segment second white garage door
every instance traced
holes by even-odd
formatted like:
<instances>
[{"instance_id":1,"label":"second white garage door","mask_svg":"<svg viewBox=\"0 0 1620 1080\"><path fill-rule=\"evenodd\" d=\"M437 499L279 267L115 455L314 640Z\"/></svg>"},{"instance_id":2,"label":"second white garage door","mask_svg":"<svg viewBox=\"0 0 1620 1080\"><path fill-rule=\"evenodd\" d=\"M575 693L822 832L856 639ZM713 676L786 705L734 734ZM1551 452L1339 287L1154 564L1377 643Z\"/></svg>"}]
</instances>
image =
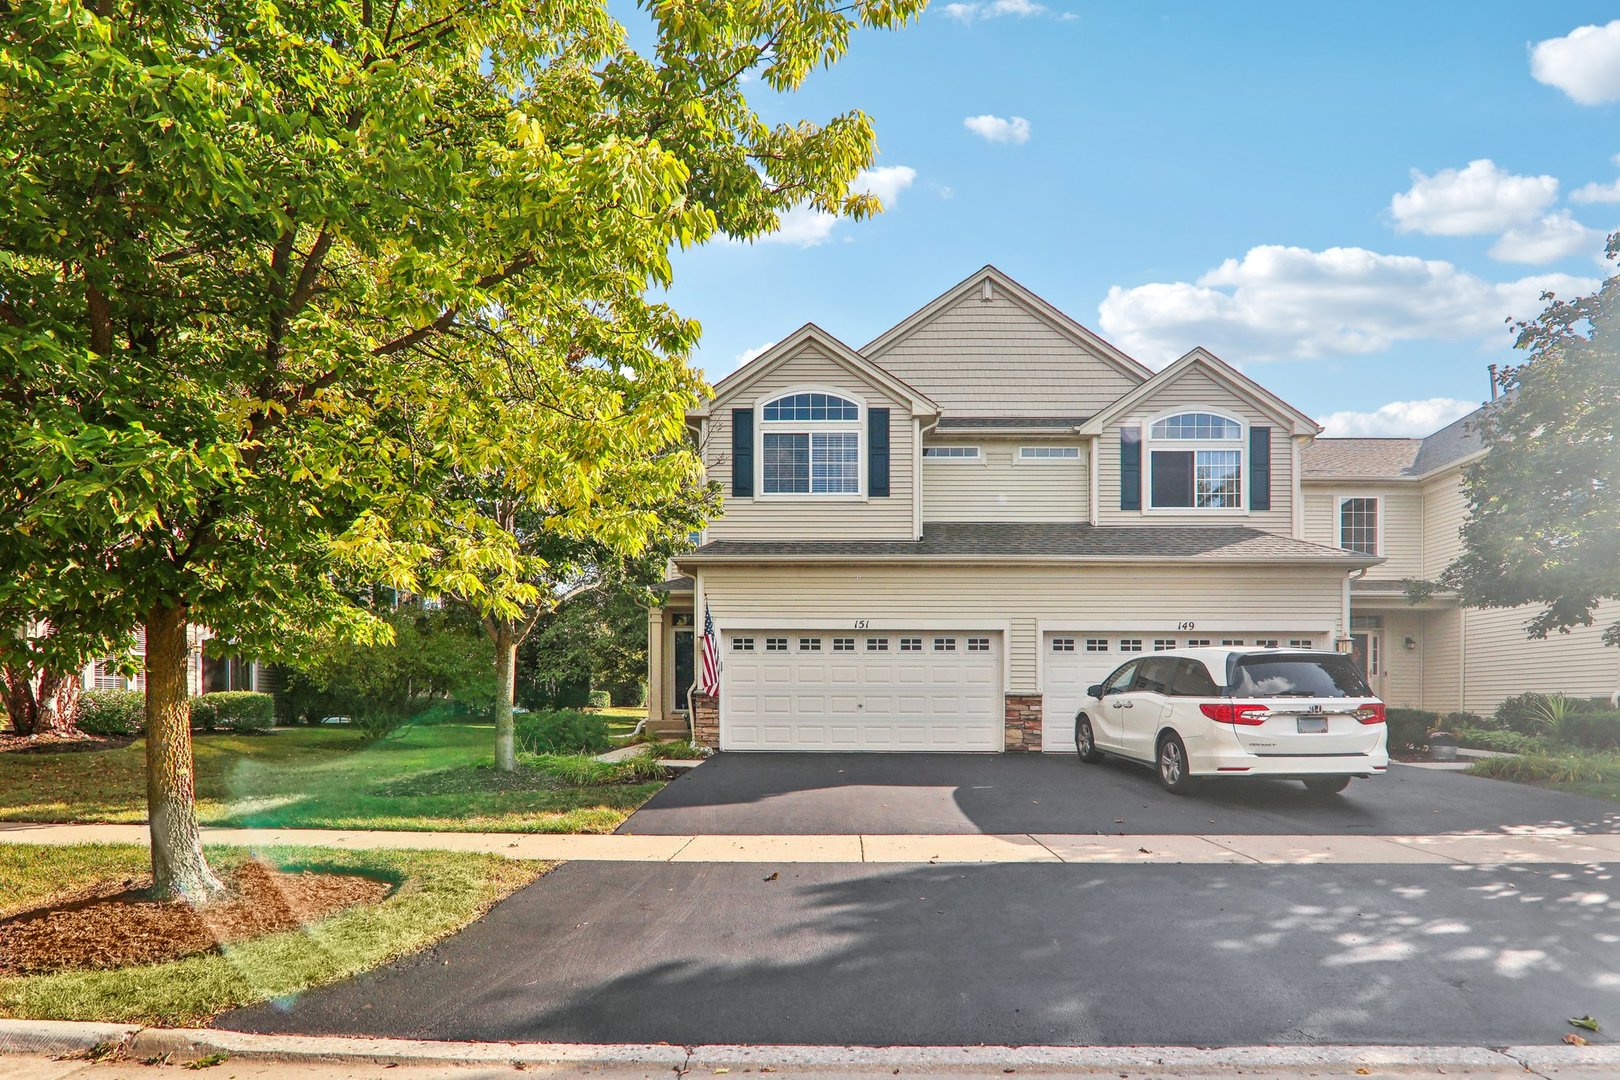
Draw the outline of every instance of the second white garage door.
<instances>
[{"instance_id":1,"label":"second white garage door","mask_svg":"<svg viewBox=\"0 0 1620 1080\"><path fill-rule=\"evenodd\" d=\"M725 750L933 751L1001 751L1004 742L1003 643L999 631L846 632L781 630L725 633L722 639L721 748Z\"/></svg>"},{"instance_id":2,"label":"second white garage door","mask_svg":"<svg viewBox=\"0 0 1620 1080\"><path fill-rule=\"evenodd\" d=\"M1045 634L1042 642L1043 728L1042 750L1072 753L1075 749L1073 723L1086 688L1103 680L1118 667L1139 654L1176 648L1219 645L1313 648L1325 647L1323 636L1307 632L1209 633L1190 635L1148 631L1116 632L1061 632Z\"/></svg>"}]
</instances>

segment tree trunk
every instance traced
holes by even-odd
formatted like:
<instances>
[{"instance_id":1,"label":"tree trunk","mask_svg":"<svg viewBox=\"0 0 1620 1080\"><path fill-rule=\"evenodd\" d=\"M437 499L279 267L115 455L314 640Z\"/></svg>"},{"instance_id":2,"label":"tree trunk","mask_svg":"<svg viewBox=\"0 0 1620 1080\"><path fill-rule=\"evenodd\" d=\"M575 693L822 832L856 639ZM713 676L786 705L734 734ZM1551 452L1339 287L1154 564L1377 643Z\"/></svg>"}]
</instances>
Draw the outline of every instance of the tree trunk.
<instances>
[{"instance_id":1,"label":"tree trunk","mask_svg":"<svg viewBox=\"0 0 1620 1080\"><path fill-rule=\"evenodd\" d=\"M496 733L495 761L498 771L515 772L515 737L513 711L515 692L515 674L518 637L514 624L505 620L496 620L490 627L495 653L496 691L494 710Z\"/></svg>"},{"instance_id":2,"label":"tree trunk","mask_svg":"<svg viewBox=\"0 0 1620 1080\"><path fill-rule=\"evenodd\" d=\"M43 669L37 671L7 665L0 669L0 681L3 685L5 707L17 735L29 736L49 733L68 734L76 732L81 687L77 673L62 674Z\"/></svg>"},{"instance_id":3,"label":"tree trunk","mask_svg":"<svg viewBox=\"0 0 1620 1080\"><path fill-rule=\"evenodd\" d=\"M203 903L223 894L224 888L209 867L203 853L195 806L195 776L186 673L187 647L187 609L180 606L152 608L146 622L146 675L145 728L148 808L154 893Z\"/></svg>"}]
</instances>

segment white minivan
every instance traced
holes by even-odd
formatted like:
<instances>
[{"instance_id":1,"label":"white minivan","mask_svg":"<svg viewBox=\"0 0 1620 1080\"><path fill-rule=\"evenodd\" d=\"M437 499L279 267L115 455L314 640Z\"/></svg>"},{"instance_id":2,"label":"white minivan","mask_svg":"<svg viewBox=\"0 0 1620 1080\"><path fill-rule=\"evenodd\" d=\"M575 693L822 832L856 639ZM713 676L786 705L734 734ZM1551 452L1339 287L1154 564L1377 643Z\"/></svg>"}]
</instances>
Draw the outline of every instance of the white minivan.
<instances>
[{"instance_id":1,"label":"white minivan","mask_svg":"<svg viewBox=\"0 0 1620 1080\"><path fill-rule=\"evenodd\" d=\"M1185 793L1196 780L1207 777L1260 777L1300 779L1312 793L1342 792L1353 778L1384 774L1389 764L1384 704L1373 695L1353 657L1340 653L1290 649L1228 647L1176 649L1145 655L1122 665L1101 683L1089 687L1075 720L1076 745L1082 762L1097 762L1107 753L1155 765L1162 785L1173 793Z\"/></svg>"}]
</instances>

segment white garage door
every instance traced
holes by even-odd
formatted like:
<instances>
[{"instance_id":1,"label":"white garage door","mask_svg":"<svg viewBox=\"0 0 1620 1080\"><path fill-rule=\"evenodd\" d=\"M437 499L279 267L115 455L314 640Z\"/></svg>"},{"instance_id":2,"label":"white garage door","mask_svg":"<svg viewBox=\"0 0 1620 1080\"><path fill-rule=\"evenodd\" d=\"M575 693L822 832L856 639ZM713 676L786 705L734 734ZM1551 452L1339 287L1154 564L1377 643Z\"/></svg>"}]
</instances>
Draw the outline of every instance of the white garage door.
<instances>
[{"instance_id":1,"label":"white garage door","mask_svg":"<svg viewBox=\"0 0 1620 1080\"><path fill-rule=\"evenodd\" d=\"M1306 632L1222 632L1191 635L1149 631L1133 632L1075 632L1046 633L1042 642L1043 726L1043 751L1074 752L1073 722L1086 688L1100 681L1137 654L1186 647L1233 645L1311 648L1323 647L1323 635Z\"/></svg>"},{"instance_id":2,"label":"white garage door","mask_svg":"<svg viewBox=\"0 0 1620 1080\"><path fill-rule=\"evenodd\" d=\"M722 636L721 749L729 750L922 751L1000 751L1003 747L1002 634L984 631L850 632L782 630L730 632Z\"/></svg>"}]
</instances>

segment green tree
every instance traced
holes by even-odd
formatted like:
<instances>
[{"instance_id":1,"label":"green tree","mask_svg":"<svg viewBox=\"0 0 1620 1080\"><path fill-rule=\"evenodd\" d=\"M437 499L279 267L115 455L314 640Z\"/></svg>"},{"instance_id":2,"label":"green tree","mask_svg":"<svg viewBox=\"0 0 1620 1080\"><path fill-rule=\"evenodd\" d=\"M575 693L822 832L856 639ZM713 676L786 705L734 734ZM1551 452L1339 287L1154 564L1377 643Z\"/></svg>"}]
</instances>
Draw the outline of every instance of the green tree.
<instances>
[{"instance_id":1,"label":"green tree","mask_svg":"<svg viewBox=\"0 0 1620 1080\"><path fill-rule=\"evenodd\" d=\"M1500 373L1504 396L1484 412L1478 428L1487 452L1466 469L1464 483L1470 514L1462 529L1463 551L1432 583L1418 587L1418 594L1437 588L1455 590L1464 605L1493 608L1539 605L1541 610L1527 624L1528 637L1535 638L1594 624L1600 603L1620 597L1620 324L1620 277L1610 277L1595 294L1566 301L1547 295L1548 306L1537 319L1517 323L1517 347L1532 354L1527 362ZM1605 643L1620 646L1619 619L1604 629ZM1620 252L1619 232L1608 241L1611 258Z\"/></svg>"},{"instance_id":2,"label":"green tree","mask_svg":"<svg viewBox=\"0 0 1620 1080\"><path fill-rule=\"evenodd\" d=\"M556 386L555 367L530 381L523 364L586 364L586 357L685 357L697 329L646 295L670 280L668 249L726 232L754 237L797 203L859 217L879 208L849 184L876 153L870 121L855 111L823 123L763 124L740 92L745 73L782 92L843 54L855 29L896 27L917 13L925 0L720 6L659 0L648 9L653 44L639 53L602 3L551 5L502 0L256 2L11 0L0 23L0 336L0 521L0 611L21 610L75 632L44 648L48 662L77 666L68 641L146 631L148 812L157 891L208 899L221 888L204 859L197 830L185 667L188 622L273 660L311 636L386 637L386 628L341 593L343 575L410 589L431 552L419 537L441 513L419 471L500 443L504 433L442 408L436 438L457 448L421 459L424 406L457 401L467 343L495 327L537 347L508 353L518 391ZM470 582L517 551L487 535L434 560L438 573Z\"/></svg>"}]
</instances>

